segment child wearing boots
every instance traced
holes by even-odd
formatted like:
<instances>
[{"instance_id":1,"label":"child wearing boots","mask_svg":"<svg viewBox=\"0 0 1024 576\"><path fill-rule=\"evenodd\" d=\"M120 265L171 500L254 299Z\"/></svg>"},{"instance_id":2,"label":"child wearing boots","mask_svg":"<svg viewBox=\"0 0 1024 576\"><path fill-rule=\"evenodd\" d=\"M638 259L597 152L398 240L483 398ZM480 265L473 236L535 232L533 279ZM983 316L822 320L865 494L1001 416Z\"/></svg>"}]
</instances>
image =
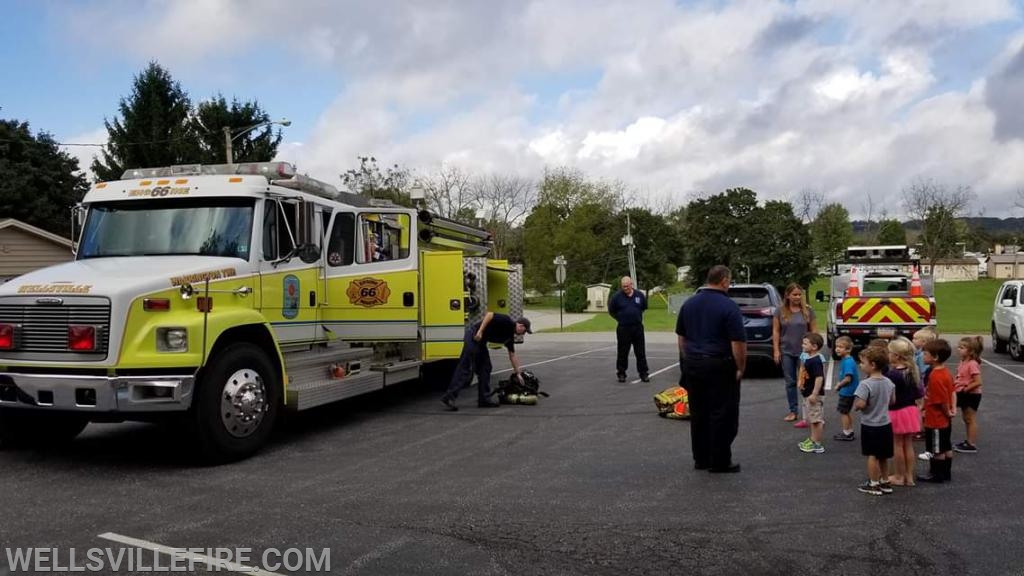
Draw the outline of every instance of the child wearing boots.
<instances>
[{"instance_id":1,"label":"child wearing boots","mask_svg":"<svg viewBox=\"0 0 1024 576\"><path fill-rule=\"evenodd\" d=\"M926 449L933 455L930 461L930 473L916 476L919 481L935 483L951 481L952 446L951 439L951 423L956 411L954 403L954 379L945 365L952 353L949 343L943 339L936 339L926 343L923 348L924 361L930 367L924 403L924 416Z\"/></svg>"}]
</instances>

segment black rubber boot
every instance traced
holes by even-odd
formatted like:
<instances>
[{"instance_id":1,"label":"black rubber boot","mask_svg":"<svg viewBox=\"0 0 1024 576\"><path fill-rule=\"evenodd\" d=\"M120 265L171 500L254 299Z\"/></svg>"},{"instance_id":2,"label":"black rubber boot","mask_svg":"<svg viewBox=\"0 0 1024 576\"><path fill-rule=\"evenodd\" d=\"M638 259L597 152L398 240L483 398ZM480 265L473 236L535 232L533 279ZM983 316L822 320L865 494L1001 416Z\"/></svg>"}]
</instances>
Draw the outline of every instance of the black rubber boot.
<instances>
[{"instance_id":1,"label":"black rubber boot","mask_svg":"<svg viewBox=\"0 0 1024 576\"><path fill-rule=\"evenodd\" d=\"M943 464L949 460L937 460L933 457L929 462L929 472L926 474L917 475L917 480L919 481L933 483L942 483L946 479L941 471Z\"/></svg>"}]
</instances>

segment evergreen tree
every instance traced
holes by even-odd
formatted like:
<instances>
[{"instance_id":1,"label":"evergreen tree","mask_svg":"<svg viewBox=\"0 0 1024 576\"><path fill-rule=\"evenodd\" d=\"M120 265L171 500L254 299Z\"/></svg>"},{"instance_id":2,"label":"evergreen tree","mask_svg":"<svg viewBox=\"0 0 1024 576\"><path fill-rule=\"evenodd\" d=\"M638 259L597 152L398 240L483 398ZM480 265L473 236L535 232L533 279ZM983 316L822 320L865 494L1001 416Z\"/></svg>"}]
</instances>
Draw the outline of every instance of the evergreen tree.
<instances>
[{"instance_id":1,"label":"evergreen tree","mask_svg":"<svg viewBox=\"0 0 1024 576\"><path fill-rule=\"evenodd\" d=\"M111 121L105 120L109 141L100 158L93 159L92 170L97 178L102 181L120 179L125 169L192 163L200 158L199 143L189 119L191 105L187 94L165 69L155 62L151 62L145 70L135 77L131 96L120 100L119 110L121 117Z\"/></svg>"},{"instance_id":2,"label":"evergreen tree","mask_svg":"<svg viewBox=\"0 0 1024 576\"><path fill-rule=\"evenodd\" d=\"M280 129L275 132L270 124L270 116L255 101L242 103L234 98L229 106L222 94L212 99L199 103L191 120L191 132L197 135L200 148L198 162L205 164L218 164L227 162L223 127L230 127L233 137L233 161L237 163L271 161L277 153L282 137ZM264 123L268 124L248 132L244 129Z\"/></svg>"},{"instance_id":3,"label":"evergreen tree","mask_svg":"<svg viewBox=\"0 0 1024 576\"><path fill-rule=\"evenodd\" d=\"M87 181L79 170L78 160L61 150L49 134L43 133L33 136L28 124L12 120L0 120L0 219L13 218L65 237L70 237L70 207L81 200L88 188Z\"/></svg>"}]
</instances>

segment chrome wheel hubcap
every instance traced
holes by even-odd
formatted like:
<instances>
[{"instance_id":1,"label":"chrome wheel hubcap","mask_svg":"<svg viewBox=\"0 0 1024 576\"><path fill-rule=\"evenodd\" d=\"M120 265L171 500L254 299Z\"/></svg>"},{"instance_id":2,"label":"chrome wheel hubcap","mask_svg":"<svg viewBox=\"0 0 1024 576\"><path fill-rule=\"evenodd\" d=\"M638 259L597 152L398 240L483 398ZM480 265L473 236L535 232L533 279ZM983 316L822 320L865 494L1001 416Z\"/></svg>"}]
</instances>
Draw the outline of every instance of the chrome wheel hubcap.
<instances>
[{"instance_id":1,"label":"chrome wheel hubcap","mask_svg":"<svg viewBox=\"0 0 1024 576\"><path fill-rule=\"evenodd\" d=\"M267 403L264 382L257 371L249 369L240 369L230 376L224 386L221 396L221 418L226 430L233 436L237 438L245 438L254 433L259 427L269 407Z\"/></svg>"}]
</instances>

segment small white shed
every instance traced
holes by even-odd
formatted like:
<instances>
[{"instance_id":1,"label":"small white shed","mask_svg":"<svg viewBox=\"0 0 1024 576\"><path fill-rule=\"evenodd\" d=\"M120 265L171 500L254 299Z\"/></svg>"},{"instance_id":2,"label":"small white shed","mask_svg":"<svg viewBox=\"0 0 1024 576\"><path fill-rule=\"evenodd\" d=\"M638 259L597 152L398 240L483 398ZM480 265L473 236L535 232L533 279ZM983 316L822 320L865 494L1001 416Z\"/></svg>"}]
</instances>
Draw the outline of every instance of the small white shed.
<instances>
[{"instance_id":1,"label":"small white shed","mask_svg":"<svg viewBox=\"0 0 1024 576\"><path fill-rule=\"evenodd\" d=\"M592 284L587 286L587 299L588 303L587 312L603 312L607 311L607 304L611 288L611 284L602 283L597 284Z\"/></svg>"}]
</instances>

